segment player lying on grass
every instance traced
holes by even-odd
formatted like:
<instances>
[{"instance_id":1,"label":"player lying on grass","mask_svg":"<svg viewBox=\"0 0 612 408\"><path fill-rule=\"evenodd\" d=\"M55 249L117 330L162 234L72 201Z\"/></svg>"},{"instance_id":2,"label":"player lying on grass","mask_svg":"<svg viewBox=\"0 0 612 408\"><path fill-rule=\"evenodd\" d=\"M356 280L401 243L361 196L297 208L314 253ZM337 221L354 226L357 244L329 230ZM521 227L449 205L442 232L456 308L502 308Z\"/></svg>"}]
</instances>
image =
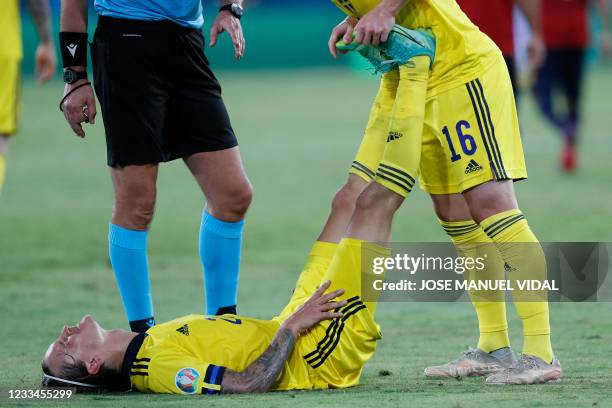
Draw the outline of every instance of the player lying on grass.
<instances>
[{"instance_id":1,"label":"player lying on grass","mask_svg":"<svg viewBox=\"0 0 612 408\"><path fill-rule=\"evenodd\" d=\"M279 315L271 320L261 320L233 315L211 316L191 315L157 325L140 334L119 329L106 331L90 316L85 316L76 326L64 327L59 336L49 347L43 359L43 386L74 386L79 391L116 391L132 389L143 392L189 394L242 393L276 390L345 388L358 384L363 365L371 358L381 334L374 318L376 303L361 301L360 269L341 275L329 274L328 266L335 249L334 244L316 243L310 255L307 268L301 274L289 304ZM372 257L387 254L385 249L374 245L363 250Z\"/></svg>"},{"instance_id":2,"label":"player lying on grass","mask_svg":"<svg viewBox=\"0 0 612 408\"><path fill-rule=\"evenodd\" d=\"M546 264L543 252L517 203L513 182L527 177L518 121L510 78L501 53L497 46L472 23L453 0L334 0L348 17L333 29L329 44L330 51L335 58L339 39L364 45L385 43L395 22L406 28L430 27L437 40L434 63L422 56L383 76L363 140L351 169L348 181L334 197L331 213L318 240L338 244L338 250L348 257L336 256L330 267L334 271L353 267L351 247L357 242L389 242L393 216L412 190L419 176L422 188L430 194L441 225L453 241L461 256L469 257L476 246L483 243L495 244L498 263L489 258L488 279L504 279L504 270L542 280L546 275ZM503 293L499 293L496 301L473 301L481 330L478 347L465 352L457 359L445 365L426 368L425 373L429 377L487 376L486 384L532 384L560 379L562 371L551 347L548 303L544 301L527 302L515 300L516 309L523 323L523 354L516 361L510 346Z\"/></svg>"}]
</instances>

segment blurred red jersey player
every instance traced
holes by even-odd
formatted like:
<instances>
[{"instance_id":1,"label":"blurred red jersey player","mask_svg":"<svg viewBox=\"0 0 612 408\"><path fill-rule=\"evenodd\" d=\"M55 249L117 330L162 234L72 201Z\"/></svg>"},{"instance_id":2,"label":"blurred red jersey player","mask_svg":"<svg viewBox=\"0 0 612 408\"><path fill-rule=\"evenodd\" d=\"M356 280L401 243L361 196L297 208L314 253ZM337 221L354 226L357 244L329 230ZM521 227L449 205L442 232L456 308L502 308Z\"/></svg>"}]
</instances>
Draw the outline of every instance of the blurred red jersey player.
<instances>
[{"instance_id":1,"label":"blurred red jersey player","mask_svg":"<svg viewBox=\"0 0 612 408\"><path fill-rule=\"evenodd\" d=\"M544 49L540 27L540 0L456 0L461 8L474 23L498 45L502 52L506 61L511 78L515 94L518 93L516 68L515 67L515 51L513 27L513 9L516 4L526 17L532 31L529 47L529 55L531 64L535 67L539 67L543 61L544 55Z\"/></svg>"},{"instance_id":2,"label":"blurred red jersey player","mask_svg":"<svg viewBox=\"0 0 612 408\"><path fill-rule=\"evenodd\" d=\"M564 170L571 171L576 168L576 148L580 117L580 107L584 68L584 55L589 43L589 17L588 12L589 0L542 0L542 27L544 39L548 50L546 60L539 71L538 76L534 89L538 104L545 117L562 133L565 139L565 145L561 159L561 165ZM604 54L609 53L610 41L608 11L606 0L597 0L601 14L603 30L601 46ZM561 91L566 100L566 112L559 112L553 105L553 95L557 90Z\"/></svg>"}]
</instances>

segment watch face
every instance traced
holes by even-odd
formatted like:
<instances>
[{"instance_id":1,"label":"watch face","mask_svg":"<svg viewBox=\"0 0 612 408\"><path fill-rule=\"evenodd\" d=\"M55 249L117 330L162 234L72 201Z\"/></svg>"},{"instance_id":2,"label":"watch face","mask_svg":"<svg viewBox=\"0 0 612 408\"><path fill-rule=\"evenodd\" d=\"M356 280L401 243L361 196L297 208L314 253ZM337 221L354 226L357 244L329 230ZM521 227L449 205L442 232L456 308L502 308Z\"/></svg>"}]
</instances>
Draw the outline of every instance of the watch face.
<instances>
[{"instance_id":1,"label":"watch face","mask_svg":"<svg viewBox=\"0 0 612 408\"><path fill-rule=\"evenodd\" d=\"M240 17L242 16L244 12L243 7L238 4L233 3L231 6L232 12L235 16Z\"/></svg>"},{"instance_id":2,"label":"watch face","mask_svg":"<svg viewBox=\"0 0 612 408\"><path fill-rule=\"evenodd\" d=\"M77 73L71 70L65 70L63 74L64 82L69 84L74 83L77 79Z\"/></svg>"}]
</instances>

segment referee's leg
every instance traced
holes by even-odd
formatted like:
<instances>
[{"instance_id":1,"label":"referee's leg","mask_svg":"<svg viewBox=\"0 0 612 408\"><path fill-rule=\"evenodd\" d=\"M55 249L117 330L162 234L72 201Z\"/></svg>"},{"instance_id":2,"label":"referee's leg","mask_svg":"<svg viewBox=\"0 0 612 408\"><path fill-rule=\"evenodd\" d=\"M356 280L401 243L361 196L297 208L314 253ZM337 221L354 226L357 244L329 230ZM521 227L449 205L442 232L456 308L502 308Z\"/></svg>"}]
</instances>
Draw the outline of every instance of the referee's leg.
<instances>
[{"instance_id":1,"label":"referee's leg","mask_svg":"<svg viewBox=\"0 0 612 408\"><path fill-rule=\"evenodd\" d=\"M245 215L250 205L253 193L251 184L245 172L238 146L216 151L198 153L188 156L184 160L206 197L206 207L203 212L200 234L199 249L205 275L206 303L207 314L217 314L236 313L237 295L242 243L242 233Z\"/></svg>"},{"instance_id":2,"label":"referee's leg","mask_svg":"<svg viewBox=\"0 0 612 408\"><path fill-rule=\"evenodd\" d=\"M153 218L156 194L156 184L158 169L158 164L136 165L110 168L115 194L112 219L109 229L109 254L125 310L132 330L138 332L144 332L154 325L154 316L147 255L147 246L148 230Z\"/></svg>"}]
</instances>

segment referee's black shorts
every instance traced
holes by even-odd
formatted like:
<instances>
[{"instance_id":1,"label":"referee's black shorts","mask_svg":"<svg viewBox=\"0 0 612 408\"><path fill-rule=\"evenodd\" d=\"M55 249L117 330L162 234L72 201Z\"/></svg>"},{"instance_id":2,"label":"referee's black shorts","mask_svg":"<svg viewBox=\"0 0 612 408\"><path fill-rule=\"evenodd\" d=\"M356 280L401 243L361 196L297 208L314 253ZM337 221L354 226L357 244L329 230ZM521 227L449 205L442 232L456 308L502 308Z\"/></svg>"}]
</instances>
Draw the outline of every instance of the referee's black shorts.
<instances>
[{"instance_id":1,"label":"referee's black shorts","mask_svg":"<svg viewBox=\"0 0 612 408\"><path fill-rule=\"evenodd\" d=\"M186 157L195 153L221 150L235 147L237 143L221 94L221 88L210 68L204 53L204 39L201 31L184 27L169 21L148 21L119 19L100 16L91 48L94 71L94 83L103 116L106 135L108 165L112 167L158 163Z\"/></svg>"}]
</instances>

